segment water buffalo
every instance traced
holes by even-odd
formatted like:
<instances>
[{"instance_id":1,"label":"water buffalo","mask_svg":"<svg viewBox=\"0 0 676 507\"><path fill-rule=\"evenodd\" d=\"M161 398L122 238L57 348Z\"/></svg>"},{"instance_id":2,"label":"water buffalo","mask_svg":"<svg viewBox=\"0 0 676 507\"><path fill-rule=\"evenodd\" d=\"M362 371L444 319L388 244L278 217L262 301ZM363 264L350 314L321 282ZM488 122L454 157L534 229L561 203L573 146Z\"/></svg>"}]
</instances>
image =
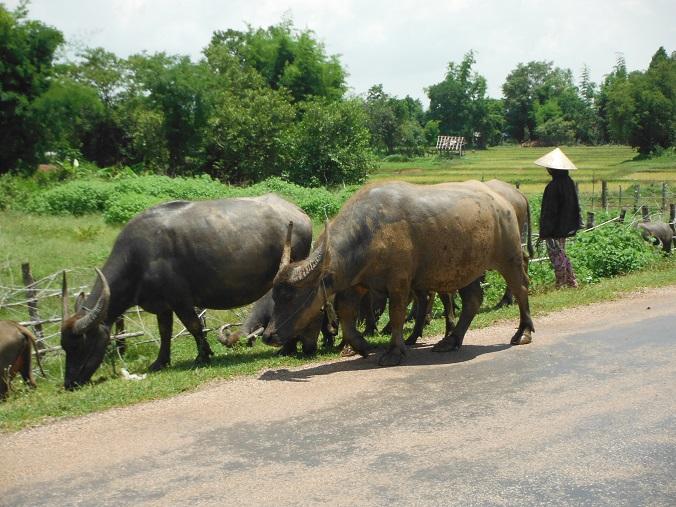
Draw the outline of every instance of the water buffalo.
<instances>
[{"instance_id":1,"label":"water buffalo","mask_svg":"<svg viewBox=\"0 0 676 507\"><path fill-rule=\"evenodd\" d=\"M500 180L494 179L484 183L489 187L508 201L514 209L519 229L521 235L526 235L526 244L529 257L533 257L534 252L532 243L530 206L526 197L515 186ZM416 299L407 320L415 320L414 330L406 341L406 345L413 345L421 336L425 324L429 322L434 293L430 292L422 300ZM445 319L446 329L446 334L452 333L454 325L454 311L453 294L438 293L439 297L442 302L444 309L443 315ZM508 286L495 308L513 304L513 297Z\"/></svg>"},{"instance_id":2,"label":"water buffalo","mask_svg":"<svg viewBox=\"0 0 676 507\"><path fill-rule=\"evenodd\" d=\"M36 385L32 373L32 350L36 350L36 358L41 371L42 368L37 350L36 339L32 332L14 321L0 320L0 400L4 400L9 390L11 380L18 371L26 384L34 388Z\"/></svg>"},{"instance_id":3,"label":"water buffalo","mask_svg":"<svg viewBox=\"0 0 676 507\"><path fill-rule=\"evenodd\" d=\"M98 275L91 293L72 316L68 312L64 273L61 343L66 355L65 388L71 389L88 381L101 363L110 339L110 327L125 310L136 304L157 317L161 341L158 357L150 367L151 372L169 365L173 316L174 312L195 339L198 352L196 363L207 363L212 353L194 308L227 309L242 306L258 299L269 290L280 264L288 222L295 223L290 256L294 259L305 259L311 247L312 228L310 219L296 206L273 194L255 198L240 198L193 202L175 201L152 207L132 219L118 235L110 255Z\"/></svg>"},{"instance_id":4,"label":"water buffalo","mask_svg":"<svg viewBox=\"0 0 676 507\"><path fill-rule=\"evenodd\" d=\"M448 293L459 289L463 304L459 321L452 332L435 345L436 352L460 348L465 334L481 303L482 294L478 279L485 271L493 269L501 273L518 301L520 312L519 328L511 340L512 345L530 343L533 327L528 304L528 279L525 271L518 224L513 206L486 185L477 181L432 185L418 185L402 182L393 182L367 185L355 194L326 228L312 254L305 260L284 265L276 276L273 287L274 314L262 337L269 342L282 342L294 336L316 316L328 294L336 294L336 309L345 340L360 354L368 355L368 345L355 326L360 299L368 289L388 293L392 337L388 352L380 358L380 365L398 365L407 351L403 338L403 328L410 292L421 298L429 291Z\"/></svg>"},{"instance_id":5,"label":"water buffalo","mask_svg":"<svg viewBox=\"0 0 676 507\"><path fill-rule=\"evenodd\" d=\"M271 289L260 299L256 301L247 317L237 331L231 332L229 328L225 328L222 333L219 333L218 339L225 347L233 347L241 338L246 337L248 346L252 346L257 338L263 331L269 322L274 310L274 302ZM337 330L335 329L336 323L331 322L330 312L325 309L318 316L317 320L311 323L309 327L303 330L296 340L289 340L280 348L279 355L292 355L296 353L298 341L302 343L302 350L305 355L312 355L316 353L318 336L321 329L325 347L332 347Z\"/></svg>"},{"instance_id":6,"label":"water buffalo","mask_svg":"<svg viewBox=\"0 0 676 507\"><path fill-rule=\"evenodd\" d=\"M661 222L644 222L638 224L642 237L647 241L651 240L655 246L660 245L665 253L671 253L672 243L674 239L674 234L671 228L668 224Z\"/></svg>"}]
</instances>

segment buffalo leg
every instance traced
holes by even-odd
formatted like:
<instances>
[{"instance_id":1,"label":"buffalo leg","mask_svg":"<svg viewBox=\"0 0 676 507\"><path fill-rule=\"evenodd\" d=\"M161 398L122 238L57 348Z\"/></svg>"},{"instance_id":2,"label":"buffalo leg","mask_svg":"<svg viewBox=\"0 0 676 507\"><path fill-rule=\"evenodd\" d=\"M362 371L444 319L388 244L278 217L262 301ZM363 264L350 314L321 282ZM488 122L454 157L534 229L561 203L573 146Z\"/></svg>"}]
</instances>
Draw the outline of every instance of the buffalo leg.
<instances>
[{"instance_id":1,"label":"buffalo leg","mask_svg":"<svg viewBox=\"0 0 676 507\"><path fill-rule=\"evenodd\" d=\"M445 327L445 336L449 336L453 332L455 325L454 321L455 317L455 310L454 293L438 293L439 297L442 303L444 309Z\"/></svg>"},{"instance_id":2,"label":"buffalo leg","mask_svg":"<svg viewBox=\"0 0 676 507\"><path fill-rule=\"evenodd\" d=\"M358 353L364 357L368 356L370 347L356 327L360 303L362 296L357 290L351 289L344 290L336 295L335 308L339 321L339 325L342 329L343 338L343 342L351 347Z\"/></svg>"},{"instance_id":3,"label":"buffalo leg","mask_svg":"<svg viewBox=\"0 0 676 507\"><path fill-rule=\"evenodd\" d=\"M172 311L166 311L157 314L158 329L160 334L160 348L157 359L149 367L149 371L159 371L170 364L171 345L173 322L173 315Z\"/></svg>"},{"instance_id":4,"label":"buffalo leg","mask_svg":"<svg viewBox=\"0 0 676 507\"><path fill-rule=\"evenodd\" d=\"M379 362L379 366L395 366L401 363L407 351L407 348L403 338L403 329L409 297L409 290L404 291L390 291L389 308L389 315L392 333L389 347L387 352L380 357ZM424 311L426 305L419 305Z\"/></svg>"},{"instance_id":5,"label":"buffalo leg","mask_svg":"<svg viewBox=\"0 0 676 507\"><path fill-rule=\"evenodd\" d=\"M517 300L520 312L520 320L518 329L509 342L513 345L522 345L531 343L532 339L531 333L535 330L530 314L528 295L528 277L526 273L522 261L509 266L504 272L501 272L507 283L508 287L512 292Z\"/></svg>"},{"instance_id":6,"label":"buffalo leg","mask_svg":"<svg viewBox=\"0 0 676 507\"><path fill-rule=\"evenodd\" d=\"M175 310L176 314L186 328L195 338L198 354L195 360L195 365L201 365L208 364L213 353L206 339L203 329L203 323L193 307L189 309L185 309Z\"/></svg>"},{"instance_id":7,"label":"buffalo leg","mask_svg":"<svg viewBox=\"0 0 676 507\"><path fill-rule=\"evenodd\" d=\"M25 383L29 385L30 387L34 388L37 387L32 374L31 363L32 358L31 356L32 350L31 343L26 339L26 345L22 353L23 359L19 371Z\"/></svg>"},{"instance_id":8,"label":"buffalo leg","mask_svg":"<svg viewBox=\"0 0 676 507\"><path fill-rule=\"evenodd\" d=\"M375 336L377 329L377 319L375 314L375 310L373 302L373 291L369 290L363 297L360 306L360 310L364 317L365 327L363 335L366 336Z\"/></svg>"},{"instance_id":9,"label":"buffalo leg","mask_svg":"<svg viewBox=\"0 0 676 507\"><path fill-rule=\"evenodd\" d=\"M498 309L513 304L513 300L514 300L511 290L507 286L505 290L505 291L500 301L496 304L495 309Z\"/></svg>"},{"instance_id":10,"label":"buffalo leg","mask_svg":"<svg viewBox=\"0 0 676 507\"><path fill-rule=\"evenodd\" d=\"M480 284L480 278L476 280L459 291L462 302L462 308L458 322L454 329L433 347L432 351L439 352L444 352L454 350L459 350L462 345L465 335L473 319L477 313L481 305L483 298L483 291Z\"/></svg>"},{"instance_id":11,"label":"buffalo leg","mask_svg":"<svg viewBox=\"0 0 676 507\"><path fill-rule=\"evenodd\" d=\"M415 291L415 301L413 307L415 310L415 324L412 332L405 342L409 346L413 346L422 335L423 329L427 321L429 302L433 300L434 293L429 293L426 291Z\"/></svg>"}]
</instances>

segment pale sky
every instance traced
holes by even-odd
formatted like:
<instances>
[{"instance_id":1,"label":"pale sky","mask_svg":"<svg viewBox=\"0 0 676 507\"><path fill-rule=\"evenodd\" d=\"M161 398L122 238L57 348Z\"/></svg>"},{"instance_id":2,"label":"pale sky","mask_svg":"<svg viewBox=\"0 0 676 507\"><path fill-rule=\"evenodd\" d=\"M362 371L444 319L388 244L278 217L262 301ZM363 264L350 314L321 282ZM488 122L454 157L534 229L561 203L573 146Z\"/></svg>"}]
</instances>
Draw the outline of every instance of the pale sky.
<instances>
[{"instance_id":1,"label":"pale sky","mask_svg":"<svg viewBox=\"0 0 676 507\"><path fill-rule=\"evenodd\" d=\"M100 46L122 57L142 51L189 55L196 61L215 30L245 30L247 23L255 27L268 27L289 16L297 28L310 28L325 46L327 54L337 54L349 74L348 84L353 94L364 94L374 84L382 83L386 92L401 98L408 94L429 105L423 88L442 81L449 61L460 62L468 50L474 50L478 62L473 68L487 79L489 95L499 99L504 78L519 64L535 60L553 61L556 66L572 69L577 82L584 63L590 68L592 79L597 83L612 69L619 53L623 53L629 70L644 70L660 45L669 52L676 50L676 0L575 0L561 1L527 0L513 1L485 0L375 1L335 0L327 1L295 0L31 0L30 16L63 31L67 40L93 47ZM13 9L19 1L4 1L6 7Z\"/></svg>"}]
</instances>

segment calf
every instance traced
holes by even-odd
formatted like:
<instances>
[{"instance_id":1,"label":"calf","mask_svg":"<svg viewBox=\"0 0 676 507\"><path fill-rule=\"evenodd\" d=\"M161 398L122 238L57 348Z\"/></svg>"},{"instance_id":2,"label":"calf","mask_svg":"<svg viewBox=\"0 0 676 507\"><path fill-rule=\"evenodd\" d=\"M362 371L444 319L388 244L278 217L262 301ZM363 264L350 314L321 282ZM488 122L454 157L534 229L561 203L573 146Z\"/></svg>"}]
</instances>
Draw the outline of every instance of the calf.
<instances>
[{"instance_id":1,"label":"calf","mask_svg":"<svg viewBox=\"0 0 676 507\"><path fill-rule=\"evenodd\" d=\"M20 372L23 379L30 387L37 387L32 375L31 360L31 348L36 351L36 356L39 366L42 372L42 367L37 353L36 340L33 334L26 328L13 321L4 320L0 320L0 400L4 400L10 388L10 382L17 372Z\"/></svg>"}]
</instances>

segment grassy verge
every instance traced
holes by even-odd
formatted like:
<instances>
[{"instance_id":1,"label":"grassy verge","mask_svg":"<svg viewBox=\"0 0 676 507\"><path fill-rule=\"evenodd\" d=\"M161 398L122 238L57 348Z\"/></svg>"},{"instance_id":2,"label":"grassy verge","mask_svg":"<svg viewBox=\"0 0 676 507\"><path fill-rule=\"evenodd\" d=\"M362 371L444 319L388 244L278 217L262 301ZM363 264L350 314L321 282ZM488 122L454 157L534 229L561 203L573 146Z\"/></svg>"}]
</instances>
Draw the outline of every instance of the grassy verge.
<instances>
[{"instance_id":1,"label":"grassy verge","mask_svg":"<svg viewBox=\"0 0 676 507\"><path fill-rule=\"evenodd\" d=\"M227 351L218 344L214 345L216 355L210 367L192 368L192 360L195 354L194 341L190 338L175 341L173 352L173 365L168 370L148 376L145 380L136 383L113 376L112 364L103 365L94 378L94 383L75 392L64 392L61 387L62 372L60 358L52 358L47 365L48 379L38 379L38 389L33 392L20 386L20 382L14 382L18 389L7 402L0 406L0 430L7 432L50 421L56 418L81 415L116 407L129 405L144 401L165 398L197 388L206 382L256 374L268 368L293 367L335 359L336 351L322 351L312 359L277 357L274 350L261 344L248 348L242 346ZM646 270L584 286L576 290L554 290L532 294L531 306L536 324L538 316L561 309L616 299L640 288L676 285L676 258L664 258ZM502 320L519 318L516 306L504 309L479 313L472 328L485 327ZM135 365L146 364L153 359L157 349L152 343L131 348L127 362L130 370L137 371ZM426 335L442 333L443 329L442 319L435 319L426 330ZM389 337L379 336L374 339L375 343L385 343Z\"/></svg>"}]
</instances>

